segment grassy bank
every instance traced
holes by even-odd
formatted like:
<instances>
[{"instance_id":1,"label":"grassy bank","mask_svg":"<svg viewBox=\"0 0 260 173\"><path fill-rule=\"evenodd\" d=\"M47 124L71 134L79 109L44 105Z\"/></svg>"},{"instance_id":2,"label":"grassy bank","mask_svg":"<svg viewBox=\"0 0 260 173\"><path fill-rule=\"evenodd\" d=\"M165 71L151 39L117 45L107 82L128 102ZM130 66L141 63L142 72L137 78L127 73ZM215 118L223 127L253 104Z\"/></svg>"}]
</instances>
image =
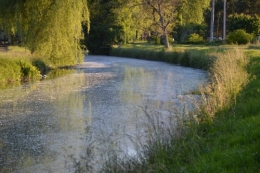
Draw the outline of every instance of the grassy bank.
<instances>
[{"instance_id":1,"label":"grassy bank","mask_svg":"<svg viewBox=\"0 0 260 173\"><path fill-rule=\"evenodd\" d=\"M151 50L139 50L139 48L131 48L127 47L114 50L112 55L127 56L137 58L150 54L144 59L157 60L162 60L168 62L177 62L178 64L200 68L207 69L210 75L210 81L207 86L201 87L202 102L196 112L191 112L188 119L180 123L174 134L168 134L168 138L162 138L160 135L150 140L142 146L141 152L138 158L129 158L115 162L109 162L108 170L111 172L192 172L259 172L260 168L260 82L260 53L257 47L240 47L235 49L228 47L202 49L192 48L181 50L172 50L172 52L167 52L155 49ZM171 127L162 126L164 133L172 132ZM167 54L171 54L170 58L165 58ZM200 57L195 55L200 53ZM160 58L159 54L163 55ZM204 60L197 60L200 58Z\"/></svg>"},{"instance_id":2,"label":"grassy bank","mask_svg":"<svg viewBox=\"0 0 260 173\"><path fill-rule=\"evenodd\" d=\"M0 51L0 88L4 88L13 85L19 84L23 82L26 82L38 80L41 78L41 73L45 72L47 67L46 66L44 62L42 62L41 58L31 55L29 51L24 48L16 46L9 46L7 51Z\"/></svg>"}]
</instances>

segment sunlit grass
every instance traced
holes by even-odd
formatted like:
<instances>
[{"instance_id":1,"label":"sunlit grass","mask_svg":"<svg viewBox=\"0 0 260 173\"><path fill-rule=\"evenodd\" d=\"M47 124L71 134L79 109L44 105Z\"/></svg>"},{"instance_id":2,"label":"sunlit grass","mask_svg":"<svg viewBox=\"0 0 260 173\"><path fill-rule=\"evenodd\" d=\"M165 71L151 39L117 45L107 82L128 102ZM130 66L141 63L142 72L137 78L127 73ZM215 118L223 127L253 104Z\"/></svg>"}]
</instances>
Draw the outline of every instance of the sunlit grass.
<instances>
[{"instance_id":1,"label":"sunlit grass","mask_svg":"<svg viewBox=\"0 0 260 173\"><path fill-rule=\"evenodd\" d=\"M40 57L31 54L28 50L22 47L14 46L10 46L9 48L8 46L8 51L0 51L0 88L5 88L10 86L19 84L22 82L32 81L40 78L40 69L37 69L33 64L34 61Z\"/></svg>"}]
</instances>

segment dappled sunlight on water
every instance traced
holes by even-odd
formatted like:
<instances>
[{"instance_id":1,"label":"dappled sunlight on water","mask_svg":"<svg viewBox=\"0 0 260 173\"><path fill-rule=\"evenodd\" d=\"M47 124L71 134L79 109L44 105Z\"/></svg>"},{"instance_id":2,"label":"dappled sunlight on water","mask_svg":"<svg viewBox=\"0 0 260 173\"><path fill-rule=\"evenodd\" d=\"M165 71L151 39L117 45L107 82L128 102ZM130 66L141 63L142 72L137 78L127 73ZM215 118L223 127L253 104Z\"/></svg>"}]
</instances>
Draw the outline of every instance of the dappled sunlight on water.
<instances>
[{"instance_id":1,"label":"dappled sunlight on water","mask_svg":"<svg viewBox=\"0 0 260 173\"><path fill-rule=\"evenodd\" d=\"M153 131L145 127L148 121L146 113L149 111L160 115L165 123L175 123L168 118L173 116L173 108L180 104L178 96L197 88L198 84L204 83L207 75L203 71L171 65L159 62L154 62L122 58L99 56L88 56L83 64L78 66L75 70L59 77L21 86L0 91L0 172L46 172L96 172L102 168L103 164L114 156L121 157L125 155L135 155L139 148L139 142L145 141L147 135Z\"/></svg>"}]
</instances>

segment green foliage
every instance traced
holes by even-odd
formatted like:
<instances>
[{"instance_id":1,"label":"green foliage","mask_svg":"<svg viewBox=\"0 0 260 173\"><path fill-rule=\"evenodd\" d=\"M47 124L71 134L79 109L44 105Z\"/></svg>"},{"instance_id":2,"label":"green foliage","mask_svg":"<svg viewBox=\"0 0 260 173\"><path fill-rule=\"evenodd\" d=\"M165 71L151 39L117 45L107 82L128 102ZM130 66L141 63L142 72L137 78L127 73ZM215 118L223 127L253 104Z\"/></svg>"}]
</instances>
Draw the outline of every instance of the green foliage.
<instances>
[{"instance_id":1,"label":"green foliage","mask_svg":"<svg viewBox=\"0 0 260 173\"><path fill-rule=\"evenodd\" d=\"M10 85L16 85L21 83L22 82L34 81L40 79L41 77L40 72L35 66L34 67L30 61L27 61L19 59L14 59L0 58L0 87L6 87Z\"/></svg>"},{"instance_id":2,"label":"green foliage","mask_svg":"<svg viewBox=\"0 0 260 173\"><path fill-rule=\"evenodd\" d=\"M207 8L209 8L210 4L211 1L209 0L182 0L182 4L178 11L178 16L180 21L180 25L195 24L202 24L204 21L204 13Z\"/></svg>"},{"instance_id":3,"label":"green foliage","mask_svg":"<svg viewBox=\"0 0 260 173\"><path fill-rule=\"evenodd\" d=\"M123 29L122 25L117 22L117 17L118 19L117 13L114 12L118 7L120 4L116 1L118 0L112 1L106 1L102 0L104 1L90 1L89 3L91 16L91 21L90 25L91 29L89 33L85 32L85 43L88 49L91 54L109 54L110 49L113 44L118 44L123 42Z\"/></svg>"},{"instance_id":4,"label":"green foliage","mask_svg":"<svg viewBox=\"0 0 260 173\"><path fill-rule=\"evenodd\" d=\"M237 30L242 29L240 30L245 30L246 32L250 34L255 34L253 35L258 36L260 33L260 19L259 17L255 15L253 16L242 14L233 14L235 15L231 15L228 17L227 26L227 30L231 32Z\"/></svg>"},{"instance_id":5,"label":"green foliage","mask_svg":"<svg viewBox=\"0 0 260 173\"><path fill-rule=\"evenodd\" d=\"M113 48L110 53L110 55L114 56L125 57L129 57L133 58L150 60L157 61L162 61L177 64L184 66L192 67L196 68L207 69L210 60L206 57L207 53L203 50L179 50L181 51L176 50L170 51L166 51L163 49L156 50L152 49L129 48Z\"/></svg>"},{"instance_id":6,"label":"green foliage","mask_svg":"<svg viewBox=\"0 0 260 173\"><path fill-rule=\"evenodd\" d=\"M19 65L16 61L7 59L5 58L0 58L0 86L2 87L11 84L16 84L20 82L22 74L21 75L21 70Z\"/></svg>"},{"instance_id":7,"label":"green foliage","mask_svg":"<svg viewBox=\"0 0 260 173\"><path fill-rule=\"evenodd\" d=\"M31 62L27 62L23 60L19 60L17 63L19 64L21 71L22 77L22 81L28 81L37 79L41 78L41 75L39 70L34 66L33 66Z\"/></svg>"},{"instance_id":8,"label":"green foliage","mask_svg":"<svg viewBox=\"0 0 260 173\"><path fill-rule=\"evenodd\" d=\"M188 40L189 43L196 44L200 44L204 43L203 37L198 34L194 33L192 34L191 34Z\"/></svg>"},{"instance_id":9,"label":"green foliage","mask_svg":"<svg viewBox=\"0 0 260 173\"><path fill-rule=\"evenodd\" d=\"M226 40L228 44L247 44L252 40L253 36L250 34L246 33L246 31L241 29L237 30L236 30L232 32L231 32L227 35L227 39Z\"/></svg>"},{"instance_id":10,"label":"green foliage","mask_svg":"<svg viewBox=\"0 0 260 173\"><path fill-rule=\"evenodd\" d=\"M205 37L207 32L207 26L204 24L188 24L186 25L178 25L174 28L173 32L173 36L179 44L180 43L185 43L189 41L188 39L191 34L197 34L202 36Z\"/></svg>"},{"instance_id":11,"label":"green foliage","mask_svg":"<svg viewBox=\"0 0 260 173\"><path fill-rule=\"evenodd\" d=\"M228 13L229 14L239 13L239 14L243 13L251 16L255 15L255 14L259 16L260 14L259 7L260 9L260 1L256 0L233 0L231 1L227 1ZM220 8L224 8L222 7L220 6ZM221 0L220 3L222 3Z\"/></svg>"},{"instance_id":12,"label":"green foliage","mask_svg":"<svg viewBox=\"0 0 260 173\"><path fill-rule=\"evenodd\" d=\"M61 66L74 65L83 61L83 56L80 52L79 42L82 37L82 24L87 25L89 24L89 14L86 0L70 0L66 1L46 0L31 1L27 0L23 1L16 1L2 0L0 3L0 21L6 34L17 34L25 46L33 53L39 54L49 59L50 66Z\"/></svg>"}]
</instances>

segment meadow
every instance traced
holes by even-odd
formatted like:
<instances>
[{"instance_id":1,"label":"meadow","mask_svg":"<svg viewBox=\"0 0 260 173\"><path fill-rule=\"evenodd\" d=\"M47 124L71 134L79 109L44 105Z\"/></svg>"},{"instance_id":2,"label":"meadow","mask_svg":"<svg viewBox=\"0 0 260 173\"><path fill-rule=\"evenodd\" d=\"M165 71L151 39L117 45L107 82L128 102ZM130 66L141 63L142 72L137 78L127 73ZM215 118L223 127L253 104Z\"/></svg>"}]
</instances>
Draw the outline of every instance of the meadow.
<instances>
[{"instance_id":1,"label":"meadow","mask_svg":"<svg viewBox=\"0 0 260 173\"><path fill-rule=\"evenodd\" d=\"M166 138L159 135L148 140L146 144L142 145L141 153L135 157L130 157L123 160L114 160L108 163L106 169L110 172L183 172L222 172L259 172L260 168L260 89L260 46L256 45L234 46L204 46L174 45L172 49L167 51L161 46L157 46L137 43L139 44L131 44L112 49L111 55L162 61L190 67L205 69L209 74L209 81L207 85L199 87L196 93L201 95L201 101L199 104L195 103L196 110L192 112L178 123L178 128L170 127L160 126L164 134L169 133ZM160 124L152 124L156 126Z\"/></svg>"}]
</instances>

